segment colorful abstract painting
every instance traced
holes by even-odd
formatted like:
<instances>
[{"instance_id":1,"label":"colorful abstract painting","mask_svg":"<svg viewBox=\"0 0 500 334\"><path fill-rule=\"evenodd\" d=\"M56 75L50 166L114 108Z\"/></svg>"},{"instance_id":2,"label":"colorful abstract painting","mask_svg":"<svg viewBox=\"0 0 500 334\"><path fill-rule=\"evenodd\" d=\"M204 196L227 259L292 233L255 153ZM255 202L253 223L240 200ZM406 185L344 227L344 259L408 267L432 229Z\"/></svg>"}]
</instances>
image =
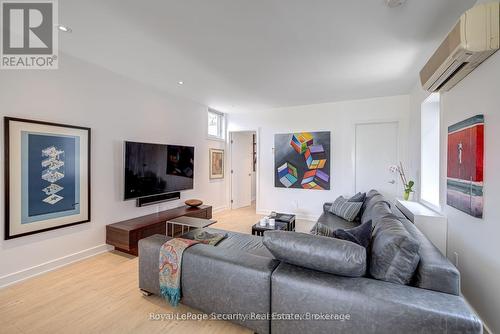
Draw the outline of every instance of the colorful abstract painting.
<instances>
[{"instance_id":1,"label":"colorful abstract painting","mask_svg":"<svg viewBox=\"0 0 500 334\"><path fill-rule=\"evenodd\" d=\"M447 204L474 217L482 218L483 214L483 172L484 150L484 115L478 115L453 125L448 128L448 150L447 173Z\"/></svg>"},{"instance_id":2,"label":"colorful abstract painting","mask_svg":"<svg viewBox=\"0 0 500 334\"><path fill-rule=\"evenodd\" d=\"M330 132L324 131L322 132L305 132L275 135L275 187L284 188L292 188L322 190L330 190Z\"/></svg>"}]
</instances>

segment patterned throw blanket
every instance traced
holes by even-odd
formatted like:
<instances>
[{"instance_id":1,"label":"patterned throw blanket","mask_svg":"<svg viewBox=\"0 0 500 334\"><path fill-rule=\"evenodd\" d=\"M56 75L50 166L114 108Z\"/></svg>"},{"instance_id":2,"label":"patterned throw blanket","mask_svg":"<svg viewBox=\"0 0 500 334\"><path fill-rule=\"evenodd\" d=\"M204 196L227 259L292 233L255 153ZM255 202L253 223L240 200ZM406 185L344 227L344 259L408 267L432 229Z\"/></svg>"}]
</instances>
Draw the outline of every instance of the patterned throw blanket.
<instances>
[{"instance_id":1,"label":"patterned throw blanket","mask_svg":"<svg viewBox=\"0 0 500 334\"><path fill-rule=\"evenodd\" d=\"M159 274L160 292L163 297L174 307L178 305L181 298L181 268L183 252L192 245L199 243L203 243L215 246L221 240L226 237L226 234L214 233L209 233L203 230L198 232L194 236L195 240L179 238L174 238L169 240L162 245L159 256Z\"/></svg>"},{"instance_id":2,"label":"patterned throw blanket","mask_svg":"<svg viewBox=\"0 0 500 334\"><path fill-rule=\"evenodd\" d=\"M175 238L169 240L163 244L160 250L159 261L159 273L160 293L173 307L177 306L181 297L181 289L180 285L182 256L185 249L195 244L199 243L198 241L179 238Z\"/></svg>"}]
</instances>

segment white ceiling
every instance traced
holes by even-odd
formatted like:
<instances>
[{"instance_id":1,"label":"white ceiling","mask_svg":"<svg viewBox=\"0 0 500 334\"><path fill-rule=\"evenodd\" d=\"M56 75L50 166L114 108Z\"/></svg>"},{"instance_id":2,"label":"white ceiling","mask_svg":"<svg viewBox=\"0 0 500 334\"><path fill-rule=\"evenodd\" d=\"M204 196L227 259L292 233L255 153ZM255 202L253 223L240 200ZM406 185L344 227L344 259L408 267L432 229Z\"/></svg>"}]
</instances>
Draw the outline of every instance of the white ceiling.
<instances>
[{"instance_id":1,"label":"white ceiling","mask_svg":"<svg viewBox=\"0 0 500 334\"><path fill-rule=\"evenodd\" d=\"M59 22L73 28L73 34L60 34L60 48L64 53L98 65L156 88L180 95L227 112L232 112L402 94L408 93L418 80L418 71L463 12L474 4L477 0L409 0L401 7L389 9L382 0L117 0L61 0L59 4ZM186 82L181 87L178 81Z\"/></svg>"}]
</instances>

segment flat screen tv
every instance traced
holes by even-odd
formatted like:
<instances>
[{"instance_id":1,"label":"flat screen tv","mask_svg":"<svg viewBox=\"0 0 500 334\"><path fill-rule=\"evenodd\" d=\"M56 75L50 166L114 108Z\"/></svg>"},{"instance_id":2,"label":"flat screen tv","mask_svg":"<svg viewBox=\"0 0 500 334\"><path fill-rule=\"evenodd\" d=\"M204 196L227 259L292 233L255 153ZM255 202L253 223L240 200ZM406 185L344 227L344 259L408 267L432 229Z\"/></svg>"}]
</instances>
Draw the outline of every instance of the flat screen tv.
<instances>
[{"instance_id":1,"label":"flat screen tv","mask_svg":"<svg viewBox=\"0 0 500 334\"><path fill-rule=\"evenodd\" d=\"M125 200L162 194L184 190L193 189L194 167L194 147L188 146L168 145L132 142L125 142L125 179L124 196Z\"/></svg>"}]
</instances>

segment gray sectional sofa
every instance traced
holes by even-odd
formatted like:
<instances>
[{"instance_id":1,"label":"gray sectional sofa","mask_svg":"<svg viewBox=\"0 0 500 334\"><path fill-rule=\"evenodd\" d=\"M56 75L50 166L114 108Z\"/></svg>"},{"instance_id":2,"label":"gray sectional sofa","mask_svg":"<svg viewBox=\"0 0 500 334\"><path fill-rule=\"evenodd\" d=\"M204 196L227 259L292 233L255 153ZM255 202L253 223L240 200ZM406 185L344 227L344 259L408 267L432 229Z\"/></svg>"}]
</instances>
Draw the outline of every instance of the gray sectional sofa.
<instances>
[{"instance_id":1,"label":"gray sectional sofa","mask_svg":"<svg viewBox=\"0 0 500 334\"><path fill-rule=\"evenodd\" d=\"M384 219L397 219L411 236L420 243L420 261L409 285L397 284L372 278L368 274L361 277L347 277L310 269L277 260L263 244L261 237L225 231L229 236L215 247L201 244L195 245L185 251L182 266L182 280L183 304L208 313L234 314L239 313L249 316L249 319L234 319L233 321L258 333L471 333L482 333L482 323L460 295L460 273L419 230L377 192L370 190L364 203L361 223L371 220L375 223ZM160 234L139 241L139 288L149 293L159 294L158 269L159 248L169 238ZM349 228L357 226L361 222L348 222L330 213L329 203L325 203L323 213L310 233L327 235L336 228ZM190 238L193 231L184 236ZM290 320L291 315L299 318Z\"/></svg>"}]
</instances>

